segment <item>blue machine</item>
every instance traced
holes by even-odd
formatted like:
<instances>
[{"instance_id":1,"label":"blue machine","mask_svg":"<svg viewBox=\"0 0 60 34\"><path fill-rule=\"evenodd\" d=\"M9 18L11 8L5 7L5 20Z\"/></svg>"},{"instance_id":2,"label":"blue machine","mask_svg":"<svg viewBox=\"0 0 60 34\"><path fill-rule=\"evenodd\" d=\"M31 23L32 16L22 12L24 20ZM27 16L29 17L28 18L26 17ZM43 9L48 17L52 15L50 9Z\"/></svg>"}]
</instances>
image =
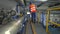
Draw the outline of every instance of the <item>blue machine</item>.
<instances>
[{"instance_id":1,"label":"blue machine","mask_svg":"<svg viewBox=\"0 0 60 34\"><path fill-rule=\"evenodd\" d=\"M30 16L27 15L25 16L24 17L22 22L22 26L20 30L19 28L19 32L18 30L17 34L21 34L25 33L26 23L27 25L27 19L29 18L26 18Z\"/></svg>"},{"instance_id":2,"label":"blue machine","mask_svg":"<svg viewBox=\"0 0 60 34\"><path fill-rule=\"evenodd\" d=\"M18 7L19 3L17 1L16 8L17 13L19 13ZM16 15L11 18L16 19L18 18L18 15Z\"/></svg>"},{"instance_id":3,"label":"blue machine","mask_svg":"<svg viewBox=\"0 0 60 34\"><path fill-rule=\"evenodd\" d=\"M24 5L22 3L18 2L17 2L16 6L16 10L19 15L20 13L19 5L20 6L23 8L24 8ZM14 18L12 19L15 19L20 18L18 17L20 16L16 15L12 17Z\"/></svg>"},{"instance_id":4,"label":"blue machine","mask_svg":"<svg viewBox=\"0 0 60 34\"><path fill-rule=\"evenodd\" d=\"M46 27L46 17L43 11L41 14L41 23L44 28Z\"/></svg>"}]
</instances>

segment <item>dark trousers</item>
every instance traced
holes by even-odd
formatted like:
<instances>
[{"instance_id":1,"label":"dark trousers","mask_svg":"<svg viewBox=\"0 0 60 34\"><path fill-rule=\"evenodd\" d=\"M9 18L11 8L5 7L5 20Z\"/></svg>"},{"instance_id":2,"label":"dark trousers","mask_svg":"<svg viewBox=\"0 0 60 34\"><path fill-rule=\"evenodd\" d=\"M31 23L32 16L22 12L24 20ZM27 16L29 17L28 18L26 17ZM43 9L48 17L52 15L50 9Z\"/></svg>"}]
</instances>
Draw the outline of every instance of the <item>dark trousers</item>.
<instances>
[{"instance_id":1,"label":"dark trousers","mask_svg":"<svg viewBox=\"0 0 60 34\"><path fill-rule=\"evenodd\" d=\"M36 13L31 13L32 18L32 22L34 22L35 24L36 20Z\"/></svg>"}]
</instances>

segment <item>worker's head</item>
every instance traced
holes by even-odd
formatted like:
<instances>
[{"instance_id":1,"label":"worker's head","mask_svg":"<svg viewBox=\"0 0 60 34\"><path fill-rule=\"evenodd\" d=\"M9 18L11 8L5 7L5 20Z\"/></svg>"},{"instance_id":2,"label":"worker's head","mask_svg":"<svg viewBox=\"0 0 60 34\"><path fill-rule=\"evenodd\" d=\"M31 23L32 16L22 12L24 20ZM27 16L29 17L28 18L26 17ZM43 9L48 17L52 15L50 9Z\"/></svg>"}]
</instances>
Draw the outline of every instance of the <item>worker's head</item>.
<instances>
[{"instance_id":1,"label":"worker's head","mask_svg":"<svg viewBox=\"0 0 60 34\"><path fill-rule=\"evenodd\" d=\"M29 3L32 4L32 2Z\"/></svg>"},{"instance_id":2,"label":"worker's head","mask_svg":"<svg viewBox=\"0 0 60 34\"><path fill-rule=\"evenodd\" d=\"M33 4L31 2L28 4Z\"/></svg>"}]
</instances>

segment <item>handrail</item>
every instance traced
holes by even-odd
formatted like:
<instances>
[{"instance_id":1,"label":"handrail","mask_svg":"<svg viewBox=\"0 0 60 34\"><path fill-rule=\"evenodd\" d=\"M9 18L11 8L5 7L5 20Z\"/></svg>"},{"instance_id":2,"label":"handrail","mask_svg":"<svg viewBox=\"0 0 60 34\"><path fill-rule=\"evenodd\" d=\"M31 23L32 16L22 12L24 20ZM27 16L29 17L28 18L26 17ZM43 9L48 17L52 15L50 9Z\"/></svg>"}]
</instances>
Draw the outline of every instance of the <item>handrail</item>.
<instances>
[{"instance_id":1,"label":"handrail","mask_svg":"<svg viewBox=\"0 0 60 34\"><path fill-rule=\"evenodd\" d=\"M49 19L48 21L50 12L48 11L46 18L47 18L46 21L46 32L48 32L48 25Z\"/></svg>"},{"instance_id":2,"label":"handrail","mask_svg":"<svg viewBox=\"0 0 60 34\"><path fill-rule=\"evenodd\" d=\"M48 21L51 22L53 24L58 25L56 26L60 26L60 24L57 24L56 22Z\"/></svg>"},{"instance_id":3,"label":"handrail","mask_svg":"<svg viewBox=\"0 0 60 34\"><path fill-rule=\"evenodd\" d=\"M54 23L56 22L49 21L48 17L49 19L50 10L60 10L60 6L59 8L48 8L47 10L47 14L46 19L47 17L46 22L46 32L48 32L48 22L52 22L51 23L56 25L59 26L60 26L60 24Z\"/></svg>"},{"instance_id":4,"label":"handrail","mask_svg":"<svg viewBox=\"0 0 60 34\"><path fill-rule=\"evenodd\" d=\"M34 24L32 22L31 25L33 34L37 34L35 30Z\"/></svg>"},{"instance_id":5,"label":"handrail","mask_svg":"<svg viewBox=\"0 0 60 34\"><path fill-rule=\"evenodd\" d=\"M56 10L60 9L60 7L58 8L49 8L46 10Z\"/></svg>"}]
</instances>

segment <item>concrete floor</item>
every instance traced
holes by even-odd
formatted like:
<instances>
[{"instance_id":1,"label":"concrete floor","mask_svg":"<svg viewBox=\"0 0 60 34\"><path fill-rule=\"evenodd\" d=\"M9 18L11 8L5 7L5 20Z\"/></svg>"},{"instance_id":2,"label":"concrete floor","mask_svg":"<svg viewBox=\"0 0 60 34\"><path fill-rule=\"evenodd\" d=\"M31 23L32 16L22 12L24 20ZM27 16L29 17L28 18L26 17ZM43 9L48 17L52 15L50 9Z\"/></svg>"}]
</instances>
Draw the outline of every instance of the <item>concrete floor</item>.
<instances>
[{"instance_id":1,"label":"concrete floor","mask_svg":"<svg viewBox=\"0 0 60 34\"><path fill-rule=\"evenodd\" d=\"M42 26L43 25L39 24L35 23L34 25L36 33L39 34L47 34L45 30ZM32 32L30 24L28 24L28 34L32 34Z\"/></svg>"},{"instance_id":2,"label":"concrete floor","mask_svg":"<svg viewBox=\"0 0 60 34\"><path fill-rule=\"evenodd\" d=\"M27 34L32 34L32 30L30 24L28 22L27 27Z\"/></svg>"},{"instance_id":3,"label":"concrete floor","mask_svg":"<svg viewBox=\"0 0 60 34\"><path fill-rule=\"evenodd\" d=\"M41 24L34 23L36 24L34 25L36 30L37 34L47 34L45 30L42 26Z\"/></svg>"}]
</instances>

